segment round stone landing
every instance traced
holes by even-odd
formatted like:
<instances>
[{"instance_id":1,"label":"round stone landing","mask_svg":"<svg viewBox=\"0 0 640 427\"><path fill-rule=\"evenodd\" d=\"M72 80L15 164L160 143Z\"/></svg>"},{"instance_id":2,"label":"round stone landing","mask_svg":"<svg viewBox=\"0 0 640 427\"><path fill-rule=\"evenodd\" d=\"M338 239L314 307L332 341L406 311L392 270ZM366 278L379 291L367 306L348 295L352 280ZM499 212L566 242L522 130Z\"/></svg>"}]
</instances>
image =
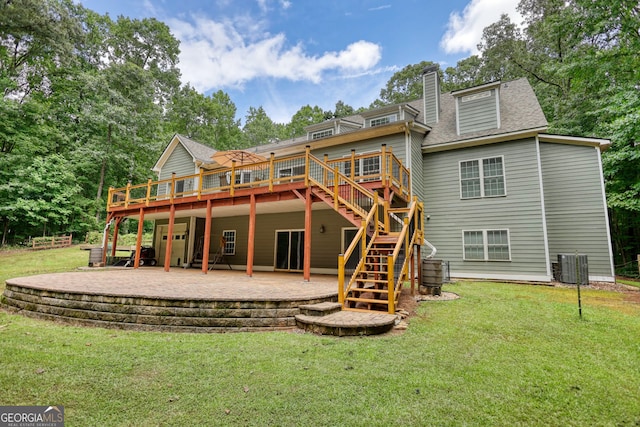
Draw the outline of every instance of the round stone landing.
<instances>
[{"instance_id":1,"label":"round stone landing","mask_svg":"<svg viewBox=\"0 0 640 427\"><path fill-rule=\"evenodd\" d=\"M138 269L103 269L22 277L7 280L2 302L3 307L27 316L76 324L111 328L181 332L230 332L287 329L297 326L295 316L300 314L300 305L337 301L337 281L336 276L312 275L310 282L304 282L300 273L277 273L257 272L251 277L240 271L215 270L205 274L195 269L172 269L169 273L159 268L146 267Z\"/></svg>"},{"instance_id":2,"label":"round stone landing","mask_svg":"<svg viewBox=\"0 0 640 427\"><path fill-rule=\"evenodd\" d=\"M347 336L360 336L381 334L390 331L395 325L398 317L392 314L373 312L366 312L350 311L346 310L333 312L325 315L306 314L304 309L303 313L296 316L296 321L299 327L306 331L324 335Z\"/></svg>"}]
</instances>

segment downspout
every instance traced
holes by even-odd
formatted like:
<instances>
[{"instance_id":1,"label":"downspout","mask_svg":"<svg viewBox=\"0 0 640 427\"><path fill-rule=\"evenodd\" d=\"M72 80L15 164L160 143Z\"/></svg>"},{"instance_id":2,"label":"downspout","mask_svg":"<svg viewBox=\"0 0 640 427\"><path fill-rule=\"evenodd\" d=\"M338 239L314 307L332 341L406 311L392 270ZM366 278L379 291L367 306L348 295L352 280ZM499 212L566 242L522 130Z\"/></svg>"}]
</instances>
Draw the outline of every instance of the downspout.
<instances>
[{"instance_id":1,"label":"downspout","mask_svg":"<svg viewBox=\"0 0 640 427\"><path fill-rule=\"evenodd\" d=\"M431 249L431 253L424 258L425 259L431 259L435 256L437 252L437 248L430 243L430 242L425 239L427 238L423 238L424 245L425 245Z\"/></svg>"},{"instance_id":2,"label":"downspout","mask_svg":"<svg viewBox=\"0 0 640 427\"><path fill-rule=\"evenodd\" d=\"M107 222L104 228L103 233L103 237L101 245L101 247L105 248L105 244L107 239L107 234L110 227L114 220L114 218L111 219L111 220Z\"/></svg>"}]
</instances>

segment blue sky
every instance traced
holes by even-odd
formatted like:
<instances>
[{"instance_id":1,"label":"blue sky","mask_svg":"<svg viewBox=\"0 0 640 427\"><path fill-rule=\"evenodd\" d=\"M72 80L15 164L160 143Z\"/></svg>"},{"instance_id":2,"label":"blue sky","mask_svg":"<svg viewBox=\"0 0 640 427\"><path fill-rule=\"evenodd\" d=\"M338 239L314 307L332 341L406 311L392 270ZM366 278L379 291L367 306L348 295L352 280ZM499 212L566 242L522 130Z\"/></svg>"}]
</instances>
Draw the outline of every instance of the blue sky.
<instances>
[{"instance_id":1,"label":"blue sky","mask_svg":"<svg viewBox=\"0 0 640 427\"><path fill-rule=\"evenodd\" d=\"M272 120L282 123L289 122L292 115L303 105L319 106L325 110L333 110L337 101L341 100L355 108L366 107L379 96L380 90L394 73L406 66L425 60L440 63L442 67L453 66L457 61L475 53L483 28L499 19L500 13L508 13L514 22L519 23L522 18L515 13L518 0L452 0L442 1L420 0L216 0L82 0L83 5L99 13L108 13L114 19L120 15L138 18L153 17L166 23L181 43L180 67L183 83L189 83L205 95L218 90L226 91L237 108L237 118L244 119L249 107L263 107Z\"/></svg>"}]
</instances>

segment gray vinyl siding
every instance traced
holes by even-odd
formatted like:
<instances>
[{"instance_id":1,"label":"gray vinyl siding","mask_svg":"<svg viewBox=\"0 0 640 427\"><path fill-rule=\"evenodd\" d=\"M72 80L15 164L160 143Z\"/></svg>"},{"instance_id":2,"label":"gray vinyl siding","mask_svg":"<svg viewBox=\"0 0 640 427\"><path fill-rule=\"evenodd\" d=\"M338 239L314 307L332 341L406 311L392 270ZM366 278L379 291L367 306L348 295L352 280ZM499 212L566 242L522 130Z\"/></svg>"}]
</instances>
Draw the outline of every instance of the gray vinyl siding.
<instances>
[{"instance_id":1,"label":"gray vinyl siding","mask_svg":"<svg viewBox=\"0 0 640 427\"><path fill-rule=\"evenodd\" d=\"M607 228L608 227L603 198L598 155L595 148L551 143L540 143L540 147L550 256L552 262L557 262L557 253L576 253L587 254L589 272L590 276L612 276Z\"/></svg>"},{"instance_id":2,"label":"gray vinyl siding","mask_svg":"<svg viewBox=\"0 0 640 427\"><path fill-rule=\"evenodd\" d=\"M456 99L458 110L458 118L459 134L463 134L485 130L494 129L499 127L498 120L498 115L496 98L497 94L497 89L490 89L491 95L487 97L477 99L473 99L466 102L462 102L465 96L461 96ZM474 96L474 94L466 96Z\"/></svg>"},{"instance_id":3,"label":"gray vinyl siding","mask_svg":"<svg viewBox=\"0 0 640 427\"><path fill-rule=\"evenodd\" d=\"M438 105L439 87L438 83L439 79L437 72L432 74L425 75L423 79L424 87L424 119L426 124L435 124L438 120Z\"/></svg>"},{"instance_id":4,"label":"gray vinyl siding","mask_svg":"<svg viewBox=\"0 0 640 427\"><path fill-rule=\"evenodd\" d=\"M523 140L429 154L424 155L425 214L430 216L425 225L425 237L438 248L437 258L450 261L451 273L481 274L509 276L547 276L547 270L537 156L535 139ZM464 200L460 199L459 161L504 156L506 196ZM511 261L463 261L463 249L462 232L474 230L498 230L509 229Z\"/></svg>"},{"instance_id":5,"label":"gray vinyl siding","mask_svg":"<svg viewBox=\"0 0 640 427\"><path fill-rule=\"evenodd\" d=\"M182 144L177 144L175 148L163 166L159 175L160 180L171 178L173 172L175 172L177 177L182 176L191 175L195 173L195 167L193 158L183 146Z\"/></svg>"},{"instance_id":6,"label":"gray vinyl siding","mask_svg":"<svg viewBox=\"0 0 640 427\"><path fill-rule=\"evenodd\" d=\"M370 140L345 144L337 146L329 147L318 150L312 150L312 154L318 158L323 159L326 153L330 160L338 159L347 156L351 156L351 150L355 148L356 154L381 151L383 143L387 145L387 149L391 148L394 154L406 165L406 151L404 134L397 134L386 137L376 138Z\"/></svg>"},{"instance_id":7,"label":"gray vinyl siding","mask_svg":"<svg viewBox=\"0 0 640 427\"><path fill-rule=\"evenodd\" d=\"M312 249L311 268L325 268L336 269L338 257L341 250L341 227L352 227L352 225L333 210L326 210L313 210L312 215ZM274 267L275 251L275 230L304 230L304 212L298 212L258 215L256 218L254 266ZM216 253L218 243L223 230L236 230L236 255L224 257L233 265L246 265L247 256L249 216L237 216L233 217L212 218L212 225L210 254ZM320 233L320 225L324 225L324 233Z\"/></svg>"}]
</instances>

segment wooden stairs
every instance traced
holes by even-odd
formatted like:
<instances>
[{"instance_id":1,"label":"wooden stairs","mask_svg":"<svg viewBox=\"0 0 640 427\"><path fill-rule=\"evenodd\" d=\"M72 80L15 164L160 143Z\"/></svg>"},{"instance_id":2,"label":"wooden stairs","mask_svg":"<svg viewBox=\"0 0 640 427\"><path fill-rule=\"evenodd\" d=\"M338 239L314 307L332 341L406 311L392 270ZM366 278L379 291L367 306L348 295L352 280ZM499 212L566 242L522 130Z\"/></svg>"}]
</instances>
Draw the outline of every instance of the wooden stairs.
<instances>
[{"instance_id":1,"label":"wooden stairs","mask_svg":"<svg viewBox=\"0 0 640 427\"><path fill-rule=\"evenodd\" d=\"M389 303L389 283L388 258L393 252L398 240L398 233L384 234L376 236L366 256L364 270L359 272L356 278L355 285L357 286L351 288L349 293L345 299L345 309L360 311L387 311Z\"/></svg>"},{"instance_id":2,"label":"wooden stairs","mask_svg":"<svg viewBox=\"0 0 640 427\"><path fill-rule=\"evenodd\" d=\"M414 247L422 242L422 204L415 199L403 208L389 208L390 201L385 199L378 193L362 186L337 170L329 169L325 163L313 158L314 164L323 174L326 179L320 180L309 178L312 193L360 229L343 255L339 254L339 300L342 304L342 309L350 311L395 313L396 304L403 282L408 276L408 261L412 259Z\"/></svg>"},{"instance_id":3,"label":"wooden stairs","mask_svg":"<svg viewBox=\"0 0 640 427\"><path fill-rule=\"evenodd\" d=\"M343 203L338 203L338 208L334 209L343 216L343 217L356 226L360 226L362 221L362 217L354 212L354 210ZM328 193L320 187L313 187L312 193L327 204L335 208L336 204L333 195Z\"/></svg>"}]
</instances>

